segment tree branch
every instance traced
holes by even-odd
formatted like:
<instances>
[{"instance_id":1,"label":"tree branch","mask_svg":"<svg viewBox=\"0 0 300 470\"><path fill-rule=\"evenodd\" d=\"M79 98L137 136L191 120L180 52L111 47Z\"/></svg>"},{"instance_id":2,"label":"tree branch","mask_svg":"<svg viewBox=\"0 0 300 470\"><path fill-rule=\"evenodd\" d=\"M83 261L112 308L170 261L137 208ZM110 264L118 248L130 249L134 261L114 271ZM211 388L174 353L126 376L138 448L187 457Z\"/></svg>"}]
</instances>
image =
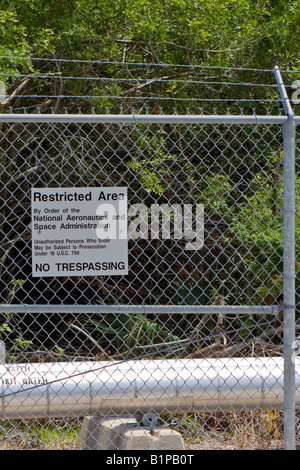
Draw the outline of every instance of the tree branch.
<instances>
[{"instance_id":1,"label":"tree branch","mask_svg":"<svg viewBox=\"0 0 300 470\"><path fill-rule=\"evenodd\" d=\"M147 46L151 48L151 52L153 52L153 46L156 45L170 45L170 46L179 48L190 52L221 53L229 53L238 51L242 50L240 48L230 49L220 49L222 50L214 49L203 49L193 48L186 46L167 41L165 42L154 43L142 41L128 40L124 40L118 39L114 42L121 44L128 44L142 46ZM159 64L161 62L157 60Z\"/></svg>"},{"instance_id":2,"label":"tree branch","mask_svg":"<svg viewBox=\"0 0 300 470\"><path fill-rule=\"evenodd\" d=\"M110 356L108 355L95 339L89 335L86 331L76 325L72 323L70 323L69 326L74 329L82 333L97 347L107 360L111 360Z\"/></svg>"},{"instance_id":3,"label":"tree branch","mask_svg":"<svg viewBox=\"0 0 300 470\"><path fill-rule=\"evenodd\" d=\"M5 106L9 105L15 97L17 97L28 85L32 78L26 77L20 84L3 103L2 105Z\"/></svg>"}]
</instances>

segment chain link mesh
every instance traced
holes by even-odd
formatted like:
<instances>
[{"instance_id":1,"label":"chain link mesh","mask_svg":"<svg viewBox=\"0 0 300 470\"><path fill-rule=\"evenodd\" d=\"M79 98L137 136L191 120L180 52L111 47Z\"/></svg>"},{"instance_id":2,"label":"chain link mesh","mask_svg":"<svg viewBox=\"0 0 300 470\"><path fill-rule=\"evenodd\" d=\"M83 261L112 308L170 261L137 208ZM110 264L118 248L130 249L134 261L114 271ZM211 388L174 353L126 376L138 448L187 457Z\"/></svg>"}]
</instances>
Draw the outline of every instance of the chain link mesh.
<instances>
[{"instance_id":1,"label":"chain link mesh","mask_svg":"<svg viewBox=\"0 0 300 470\"><path fill-rule=\"evenodd\" d=\"M11 393L12 369L18 377L18 364L68 363L86 361L104 361L197 359L281 357L283 353L282 313L279 307L272 313L224 313L222 309L217 312L185 313L184 308L177 313L164 312L162 306L280 306L282 302L283 280L283 160L282 129L279 125L162 123L154 119L146 124L103 122L9 122L1 124L1 210L0 281L1 303L24 305L24 313L6 312L1 313L1 337L5 352L6 373L2 374L2 394ZM128 186L129 272L127 276L91 276L31 277L31 188L114 187ZM177 411L159 413L159 423L181 433L186 449L282 448L282 411L272 406L267 410L258 403L251 408L239 401L226 410L221 404L214 410L205 407L200 411L187 410L179 405ZM39 417L12 419L3 418L0 430L0 448L5 449L26 449L33 448L75 449L80 447L79 437L83 416L73 415L71 408L69 416L48 416L44 410ZM161 220L159 234L151 232L154 207L182 210L189 207L192 212L192 234L196 234L196 206L204 208L204 245L187 249L194 241L184 229L176 238L175 215L171 211L169 237L163 238ZM29 305L54 306L49 312L25 310ZM140 306L139 310L128 313L118 306ZM143 210L144 231L135 223ZM59 306L75 305L74 311L64 312ZM99 311L85 311L85 305L99 306ZM64 400L63 386L61 391L58 387L56 400ZM101 313L101 305L111 306L109 313ZM109 415L116 415L112 405ZM23 406L20 394L20 411Z\"/></svg>"}]
</instances>

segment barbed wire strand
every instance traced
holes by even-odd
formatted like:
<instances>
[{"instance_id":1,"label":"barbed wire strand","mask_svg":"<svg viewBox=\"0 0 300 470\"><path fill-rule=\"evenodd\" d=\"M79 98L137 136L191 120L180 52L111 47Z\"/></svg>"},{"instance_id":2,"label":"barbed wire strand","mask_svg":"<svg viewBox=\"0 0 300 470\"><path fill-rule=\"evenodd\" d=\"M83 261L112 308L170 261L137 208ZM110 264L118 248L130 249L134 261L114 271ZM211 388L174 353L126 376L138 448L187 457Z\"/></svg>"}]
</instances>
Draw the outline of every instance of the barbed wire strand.
<instances>
[{"instance_id":1,"label":"barbed wire strand","mask_svg":"<svg viewBox=\"0 0 300 470\"><path fill-rule=\"evenodd\" d=\"M65 99L72 99L76 98L89 99L107 99L130 100L151 100L178 101L197 102L201 101L206 102L230 102L228 101L237 102L281 102L281 100L271 99L246 99L226 98L222 99L212 98L181 98L165 97L137 96L97 95L14 95L14 98L35 98L52 99L56 98Z\"/></svg>"},{"instance_id":2,"label":"barbed wire strand","mask_svg":"<svg viewBox=\"0 0 300 470\"><path fill-rule=\"evenodd\" d=\"M219 66L200 64L177 64L155 63L115 61L104 60L82 59L54 58L49 57L45 58L39 57L25 57L6 55L0 55L0 59L18 60L31 61L38 61L70 63L84 63L88 64L111 65L118 65L116 66L124 65L129 66L127 65L146 67L153 66L151 67L169 68L174 67L183 68L198 69L196 68L205 69L225 70L242 71L248 71L268 73L274 73L273 69L248 68L246 67ZM281 73L300 73L300 71L296 70L281 70Z\"/></svg>"},{"instance_id":3,"label":"barbed wire strand","mask_svg":"<svg viewBox=\"0 0 300 470\"><path fill-rule=\"evenodd\" d=\"M259 87L278 88L277 84L266 84L256 83L236 82L212 81L194 80L190 80L164 79L163 77L159 77L151 79L122 78L102 77L85 77L63 76L59 74L53 75L38 75L3 73L0 72L0 76L7 77L30 78L46 79L69 80L97 81L124 82L133 82L138 83L143 82L151 84L157 82L171 83L194 84L212 85L235 86L240 86Z\"/></svg>"}]
</instances>

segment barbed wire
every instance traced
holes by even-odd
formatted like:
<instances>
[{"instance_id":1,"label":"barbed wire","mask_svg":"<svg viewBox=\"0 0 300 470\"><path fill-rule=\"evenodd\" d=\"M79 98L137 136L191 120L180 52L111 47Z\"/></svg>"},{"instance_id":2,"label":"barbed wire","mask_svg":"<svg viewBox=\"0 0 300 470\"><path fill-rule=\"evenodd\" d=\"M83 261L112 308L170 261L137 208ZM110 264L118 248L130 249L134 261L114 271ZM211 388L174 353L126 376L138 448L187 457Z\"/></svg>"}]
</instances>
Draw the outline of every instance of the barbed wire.
<instances>
[{"instance_id":1,"label":"barbed wire","mask_svg":"<svg viewBox=\"0 0 300 470\"><path fill-rule=\"evenodd\" d=\"M123 78L101 77L85 77L63 76L58 72L54 75L47 74L45 75L36 75L24 74L14 73L16 74L8 73L1 73L0 71L0 76L7 77L30 78L47 79L70 80L99 81L124 82L143 82L151 84L157 82L171 83L212 85L235 86L264 87L274 88L276 89L279 87L275 84L267 84L255 83L237 82L212 81L194 80L180 80L161 77L151 79L131 78Z\"/></svg>"},{"instance_id":2,"label":"barbed wire","mask_svg":"<svg viewBox=\"0 0 300 470\"><path fill-rule=\"evenodd\" d=\"M223 98L182 98L150 96L130 96L108 95L52 95L14 95L14 98L32 98L55 99L71 99L76 98L85 99L106 99L129 100L156 100L171 101L206 102L224 102L222 103L231 102L263 102L274 103L276 102L281 103L280 99L263 99Z\"/></svg>"},{"instance_id":3,"label":"barbed wire","mask_svg":"<svg viewBox=\"0 0 300 470\"><path fill-rule=\"evenodd\" d=\"M222 66L199 64L168 64L164 63L142 62L113 61L105 60L81 59L56 58L46 57L48 58L38 57L25 57L6 55L0 55L0 59L19 60L30 61L53 62L78 63L94 64L103 65L127 65L146 67L164 67L173 68L173 67L193 69L208 69L223 70L244 71L248 71L268 73L274 73L274 69L266 69L254 68L242 67ZM296 70L281 70L281 73L300 73L300 71Z\"/></svg>"},{"instance_id":4,"label":"barbed wire","mask_svg":"<svg viewBox=\"0 0 300 470\"><path fill-rule=\"evenodd\" d=\"M97 103L101 106L105 106L107 110L115 101L115 105L123 101L124 103L142 101L150 103L184 103L192 105L204 103L219 104L226 103L230 106L235 103L246 104L278 105L282 103L278 93L274 96L260 97L256 91L252 98L246 96L237 97L209 97L209 93L222 92L224 96L225 90L236 88L248 90L270 90L275 92L279 89L274 77L272 82L268 79L267 83L256 83L258 72L275 74L273 69L264 69L209 65L151 63L147 62L127 62L103 60L77 59L49 57L24 57L9 55L0 55L0 59L39 62L86 64L95 64L109 66L118 66L168 68L179 68L191 71L196 69L205 70L223 71L225 73L217 75L211 79L197 79L188 72L184 74L177 74L171 72L166 76L159 76L153 77L154 71L151 71L152 77L132 76L132 70L127 77L95 76L87 75L78 76L68 75L58 70L57 72L35 73L32 68L28 74L17 72L0 72L0 79L11 78L23 80L25 87L19 85L12 93L7 95L5 105L9 106L12 100L23 99L23 109L27 100L39 99L46 100L79 100L92 101L91 106L96 105L94 100L109 100L110 103ZM32 89L35 93L20 93L21 89L27 87L26 80L34 87L39 86L48 86L52 83L60 83L60 91L53 85L53 93L43 93L44 89L39 90L44 94L36 93L36 89ZM257 74L252 81L230 81L229 75L224 71L242 72L253 72ZM73 83L77 81L87 83L89 87L79 94L67 89L68 80ZM170 85L177 86L175 93L166 93L162 87L158 93L156 88L149 89L147 94L139 94L144 87ZM178 92L189 86L197 90L197 94L191 97L178 96ZM120 90L107 88L103 85L103 90L95 87L95 83L120 85ZM201 87L205 87L206 92L204 96L201 96ZM294 88L294 85L286 84L286 88ZM289 72L298 73L298 71L280 71L284 73ZM225 80L217 79L223 75ZM48 102L47 106L51 105L51 101Z\"/></svg>"}]
</instances>

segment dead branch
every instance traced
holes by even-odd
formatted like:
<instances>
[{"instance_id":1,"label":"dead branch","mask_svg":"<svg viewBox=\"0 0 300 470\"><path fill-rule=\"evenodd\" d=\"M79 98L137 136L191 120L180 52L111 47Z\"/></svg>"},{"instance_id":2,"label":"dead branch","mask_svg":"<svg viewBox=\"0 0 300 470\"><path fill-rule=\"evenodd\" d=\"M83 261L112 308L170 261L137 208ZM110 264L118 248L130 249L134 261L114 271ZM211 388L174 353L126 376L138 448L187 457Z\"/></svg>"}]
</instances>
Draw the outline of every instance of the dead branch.
<instances>
[{"instance_id":1,"label":"dead branch","mask_svg":"<svg viewBox=\"0 0 300 470\"><path fill-rule=\"evenodd\" d=\"M3 103L3 106L7 106L10 105L14 98L18 97L18 95L20 95L28 85L32 78L26 77L17 87L11 94Z\"/></svg>"},{"instance_id":2,"label":"dead branch","mask_svg":"<svg viewBox=\"0 0 300 470\"><path fill-rule=\"evenodd\" d=\"M95 346L99 349L101 353L107 360L111 360L110 356L105 352L105 351L94 338L90 336L87 332L80 327L72 323L70 323L69 326L74 329L84 334Z\"/></svg>"},{"instance_id":3,"label":"dead branch","mask_svg":"<svg viewBox=\"0 0 300 470\"><path fill-rule=\"evenodd\" d=\"M168 41L156 43L155 44L150 42L142 41L130 40L118 39L114 42L121 44L125 44L142 46L146 46L153 49L153 45L170 45L170 46L179 48L190 52L212 53L228 53L235 52L240 50L240 48L230 49L217 49L213 50L209 49L203 49L193 48Z\"/></svg>"},{"instance_id":4,"label":"dead branch","mask_svg":"<svg viewBox=\"0 0 300 470\"><path fill-rule=\"evenodd\" d=\"M251 349L256 346L259 346L263 349L270 348L275 349L278 353L282 354L283 345L278 345L270 344L269 339L274 336L278 336L282 335L283 331L283 326L279 327L271 328L268 330L263 332L260 336L247 339L239 342L230 346L223 345L218 341L211 344L191 353L187 358L203 357L208 357L213 351L218 351L219 355L223 357L231 357L235 354L245 349Z\"/></svg>"}]
</instances>

